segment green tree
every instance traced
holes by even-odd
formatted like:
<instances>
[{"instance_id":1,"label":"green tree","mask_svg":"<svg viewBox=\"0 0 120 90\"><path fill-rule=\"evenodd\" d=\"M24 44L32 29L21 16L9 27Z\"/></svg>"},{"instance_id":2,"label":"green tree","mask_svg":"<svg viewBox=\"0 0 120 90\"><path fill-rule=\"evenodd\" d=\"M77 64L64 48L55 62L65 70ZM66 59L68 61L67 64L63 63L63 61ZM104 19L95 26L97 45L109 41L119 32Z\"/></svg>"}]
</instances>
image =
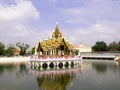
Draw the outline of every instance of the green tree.
<instances>
[{"instance_id":1,"label":"green tree","mask_svg":"<svg viewBox=\"0 0 120 90\"><path fill-rule=\"evenodd\" d=\"M108 50L111 51L118 51L118 46L117 42L113 41L115 42L110 43L108 46Z\"/></svg>"},{"instance_id":2,"label":"green tree","mask_svg":"<svg viewBox=\"0 0 120 90\"><path fill-rule=\"evenodd\" d=\"M6 50L5 51L5 55L9 56L13 56L14 54L15 48L13 44L9 44Z\"/></svg>"},{"instance_id":3,"label":"green tree","mask_svg":"<svg viewBox=\"0 0 120 90\"><path fill-rule=\"evenodd\" d=\"M97 43L92 47L93 51L107 51L107 44L103 41L97 41L99 42L95 42Z\"/></svg>"},{"instance_id":4,"label":"green tree","mask_svg":"<svg viewBox=\"0 0 120 90\"><path fill-rule=\"evenodd\" d=\"M27 44L18 42L17 44L16 42L16 46L20 48L20 55L25 55L27 50L29 47L29 45Z\"/></svg>"},{"instance_id":5,"label":"green tree","mask_svg":"<svg viewBox=\"0 0 120 90\"><path fill-rule=\"evenodd\" d=\"M79 54L79 50L75 50L75 55L78 55Z\"/></svg>"},{"instance_id":6,"label":"green tree","mask_svg":"<svg viewBox=\"0 0 120 90\"><path fill-rule=\"evenodd\" d=\"M32 51L32 54L36 53L35 52L35 47L33 47L31 51Z\"/></svg>"},{"instance_id":7,"label":"green tree","mask_svg":"<svg viewBox=\"0 0 120 90\"><path fill-rule=\"evenodd\" d=\"M118 51L120 51L120 40L118 43Z\"/></svg>"},{"instance_id":8,"label":"green tree","mask_svg":"<svg viewBox=\"0 0 120 90\"><path fill-rule=\"evenodd\" d=\"M3 43L1 41L0 44L0 55L3 55L4 53L5 47Z\"/></svg>"}]
</instances>

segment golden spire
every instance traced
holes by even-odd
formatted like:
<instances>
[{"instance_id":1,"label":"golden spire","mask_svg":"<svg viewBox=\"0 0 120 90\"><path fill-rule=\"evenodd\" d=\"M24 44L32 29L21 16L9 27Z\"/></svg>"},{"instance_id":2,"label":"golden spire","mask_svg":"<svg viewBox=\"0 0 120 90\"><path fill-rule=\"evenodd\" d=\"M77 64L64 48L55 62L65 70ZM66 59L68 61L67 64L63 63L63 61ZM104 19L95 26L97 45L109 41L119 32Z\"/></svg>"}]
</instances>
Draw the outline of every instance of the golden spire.
<instances>
[{"instance_id":1,"label":"golden spire","mask_svg":"<svg viewBox=\"0 0 120 90\"><path fill-rule=\"evenodd\" d=\"M58 22L56 22L56 25L55 30L52 35L52 38L57 38L55 39L60 38L62 37L62 33L59 31Z\"/></svg>"},{"instance_id":2,"label":"golden spire","mask_svg":"<svg viewBox=\"0 0 120 90\"><path fill-rule=\"evenodd\" d=\"M59 31L58 22L56 22L55 34L59 34L60 32Z\"/></svg>"}]
</instances>

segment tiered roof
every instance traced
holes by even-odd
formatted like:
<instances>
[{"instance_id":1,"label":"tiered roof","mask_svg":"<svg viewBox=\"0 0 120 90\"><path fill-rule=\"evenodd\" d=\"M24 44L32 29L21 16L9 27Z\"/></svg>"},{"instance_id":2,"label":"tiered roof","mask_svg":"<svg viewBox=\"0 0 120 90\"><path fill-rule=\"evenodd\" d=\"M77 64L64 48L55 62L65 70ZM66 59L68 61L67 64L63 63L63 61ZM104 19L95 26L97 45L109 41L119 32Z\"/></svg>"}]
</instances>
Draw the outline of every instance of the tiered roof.
<instances>
[{"instance_id":1,"label":"tiered roof","mask_svg":"<svg viewBox=\"0 0 120 90\"><path fill-rule=\"evenodd\" d=\"M59 30L58 24L56 24L56 26L55 30L52 34L52 38L47 40L43 40L43 41L39 43L41 45L42 49L46 50L45 51L49 49L56 48L57 48L61 45L65 45L67 48L72 49L73 48L72 44L67 41L65 41L63 37L61 32Z\"/></svg>"}]
</instances>

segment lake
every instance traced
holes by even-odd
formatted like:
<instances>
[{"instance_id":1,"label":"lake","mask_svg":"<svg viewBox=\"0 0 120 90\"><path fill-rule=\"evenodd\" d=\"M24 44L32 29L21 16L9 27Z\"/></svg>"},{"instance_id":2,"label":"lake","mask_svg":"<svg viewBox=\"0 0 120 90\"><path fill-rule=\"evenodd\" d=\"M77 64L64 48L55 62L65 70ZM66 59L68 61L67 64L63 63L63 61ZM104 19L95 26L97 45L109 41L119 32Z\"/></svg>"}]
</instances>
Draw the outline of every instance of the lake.
<instances>
[{"instance_id":1,"label":"lake","mask_svg":"<svg viewBox=\"0 0 120 90\"><path fill-rule=\"evenodd\" d=\"M14 63L4 64L0 64L0 90L120 90L120 64L118 64L112 61L100 61L86 60L85 62L84 60L80 67L63 70L43 71L33 70L29 68L29 64L27 63Z\"/></svg>"}]
</instances>

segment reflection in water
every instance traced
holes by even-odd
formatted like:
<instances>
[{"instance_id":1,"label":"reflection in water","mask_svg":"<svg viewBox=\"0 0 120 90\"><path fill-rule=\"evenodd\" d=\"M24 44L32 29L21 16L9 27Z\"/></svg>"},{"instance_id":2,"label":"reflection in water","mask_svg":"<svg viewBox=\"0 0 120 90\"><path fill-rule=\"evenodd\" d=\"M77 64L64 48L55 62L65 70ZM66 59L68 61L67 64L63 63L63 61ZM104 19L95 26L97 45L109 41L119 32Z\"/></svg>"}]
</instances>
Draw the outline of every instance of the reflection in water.
<instances>
[{"instance_id":1,"label":"reflection in water","mask_svg":"<svg viewBox=\"0 0 120 90\"><path fill-rule=\"evenodd\" d=\"M17 67L15 65L11 63L12 64L0 64L0 74L1 76L6 69L9 73L10 72L15 71L13 70Z\"/></svg>"},{"instance_id":2,"label":"reflection in water","mask_svg":"<svg viewBox=\"0 0 120 90\"><path fill-rule=\"evenodd\" d=\"M71 74L65 74L63 75L52 75L45 77L47 76L39 77L37 78L38 86L43 89L46 90L66 90L67 85L69 85L72 81L74 78L74 74L69 75Z\"/></svg>"},{"instance_id":3,"label":"reflection in water","mask_svg":"<svg viewBox=\"0 0 120 90\"><path fill-rule=\"evenodd\" d=\"M81 72L81 68L76 68L78 69L73 69L63 70L49 71L41 71L43 72L33 70L29 71L33 74L33 73L36 74L37 74L37 79L39 90L42 90L40 89L45 90L67 90L67 86L71 84L72 82L73 84L73 81L76 76L75 72Z\"/></svg>"},{"instance_id":4,"label":"reflection in water","mask_svg":"<svg viewBox=\"0 0 120 90\"><path fill-rule=\"evenodd\" d=\"M70 68L66 69L50 70L45 70L39 71L41 70L36 70L30 69L27 63L18 63L4 64L0 64L0 90L120 90L120 64L116 64L115 62L109 61L84 61L81 66L82 67L77 67L69 69ZM82 75L81 72L81 68L82 70Z\"/></svg>"},{"instance_id":5,"label":"reflection in water","mask_svg":"<svg viewBox=\"0 0 120 90\"><path fill-rule=\"evenodd\" d=\"M107 65L111 71L112 70L114 73L118 73L119 72L120 74L120 62L119 64L115 62L114 64L116 65L109 64L111 65Z\"/></svg>"},{"instance_id":6,"label":"reflection in water","mask_svg":"<svg viewBox=\"0 0 120 90\"><path fill-rule=\"evenodd\" d=\"M92 63L92 67L98 72L96 73L105 73L107 70L107 64L105 63Z\"/></svg>"},{"instance_id":7,"label":"reflection in water","mask_svg":"<svg viewBox=\"0 0 120 90\"><path fill-rule=\"evenodd\" d=\"M3 63L5 64L0 64L0 75L1 75L6 71L7 72L11 72L12 73L13 72L14 73L17 68L16 75L17 77L22 78L27 75L29 70L27 68L25 63Z\"/></svg>"},{"instance_id":8,"label":"reflection in water","mask_svg":"<svg viewBox=\"0 0 120 90\"><path fill-rule=\"evenodd\" d=\"M100 63L96 62L92 62L92 68L95 69L98 74L102 73L105 74L107 70L108 71L109 70L115 72L113 73L118 72L120 73L120 64L117 64L113 62L106 63L104 62L98 62Z\"/></svg>"},{"instance_id":9,"label":"reflection in water","mask_svg":"<svg viewBox=\"0 0 120 90\"><path fill-rule=\"evenodd\" d=\"M19 66L19 69L17 73L16 74L19 78L23 78L23 77L27 76L27 75L29 71L27 68L26 64L25 63L21 63Z\"/></svg>"}]
</instances>

